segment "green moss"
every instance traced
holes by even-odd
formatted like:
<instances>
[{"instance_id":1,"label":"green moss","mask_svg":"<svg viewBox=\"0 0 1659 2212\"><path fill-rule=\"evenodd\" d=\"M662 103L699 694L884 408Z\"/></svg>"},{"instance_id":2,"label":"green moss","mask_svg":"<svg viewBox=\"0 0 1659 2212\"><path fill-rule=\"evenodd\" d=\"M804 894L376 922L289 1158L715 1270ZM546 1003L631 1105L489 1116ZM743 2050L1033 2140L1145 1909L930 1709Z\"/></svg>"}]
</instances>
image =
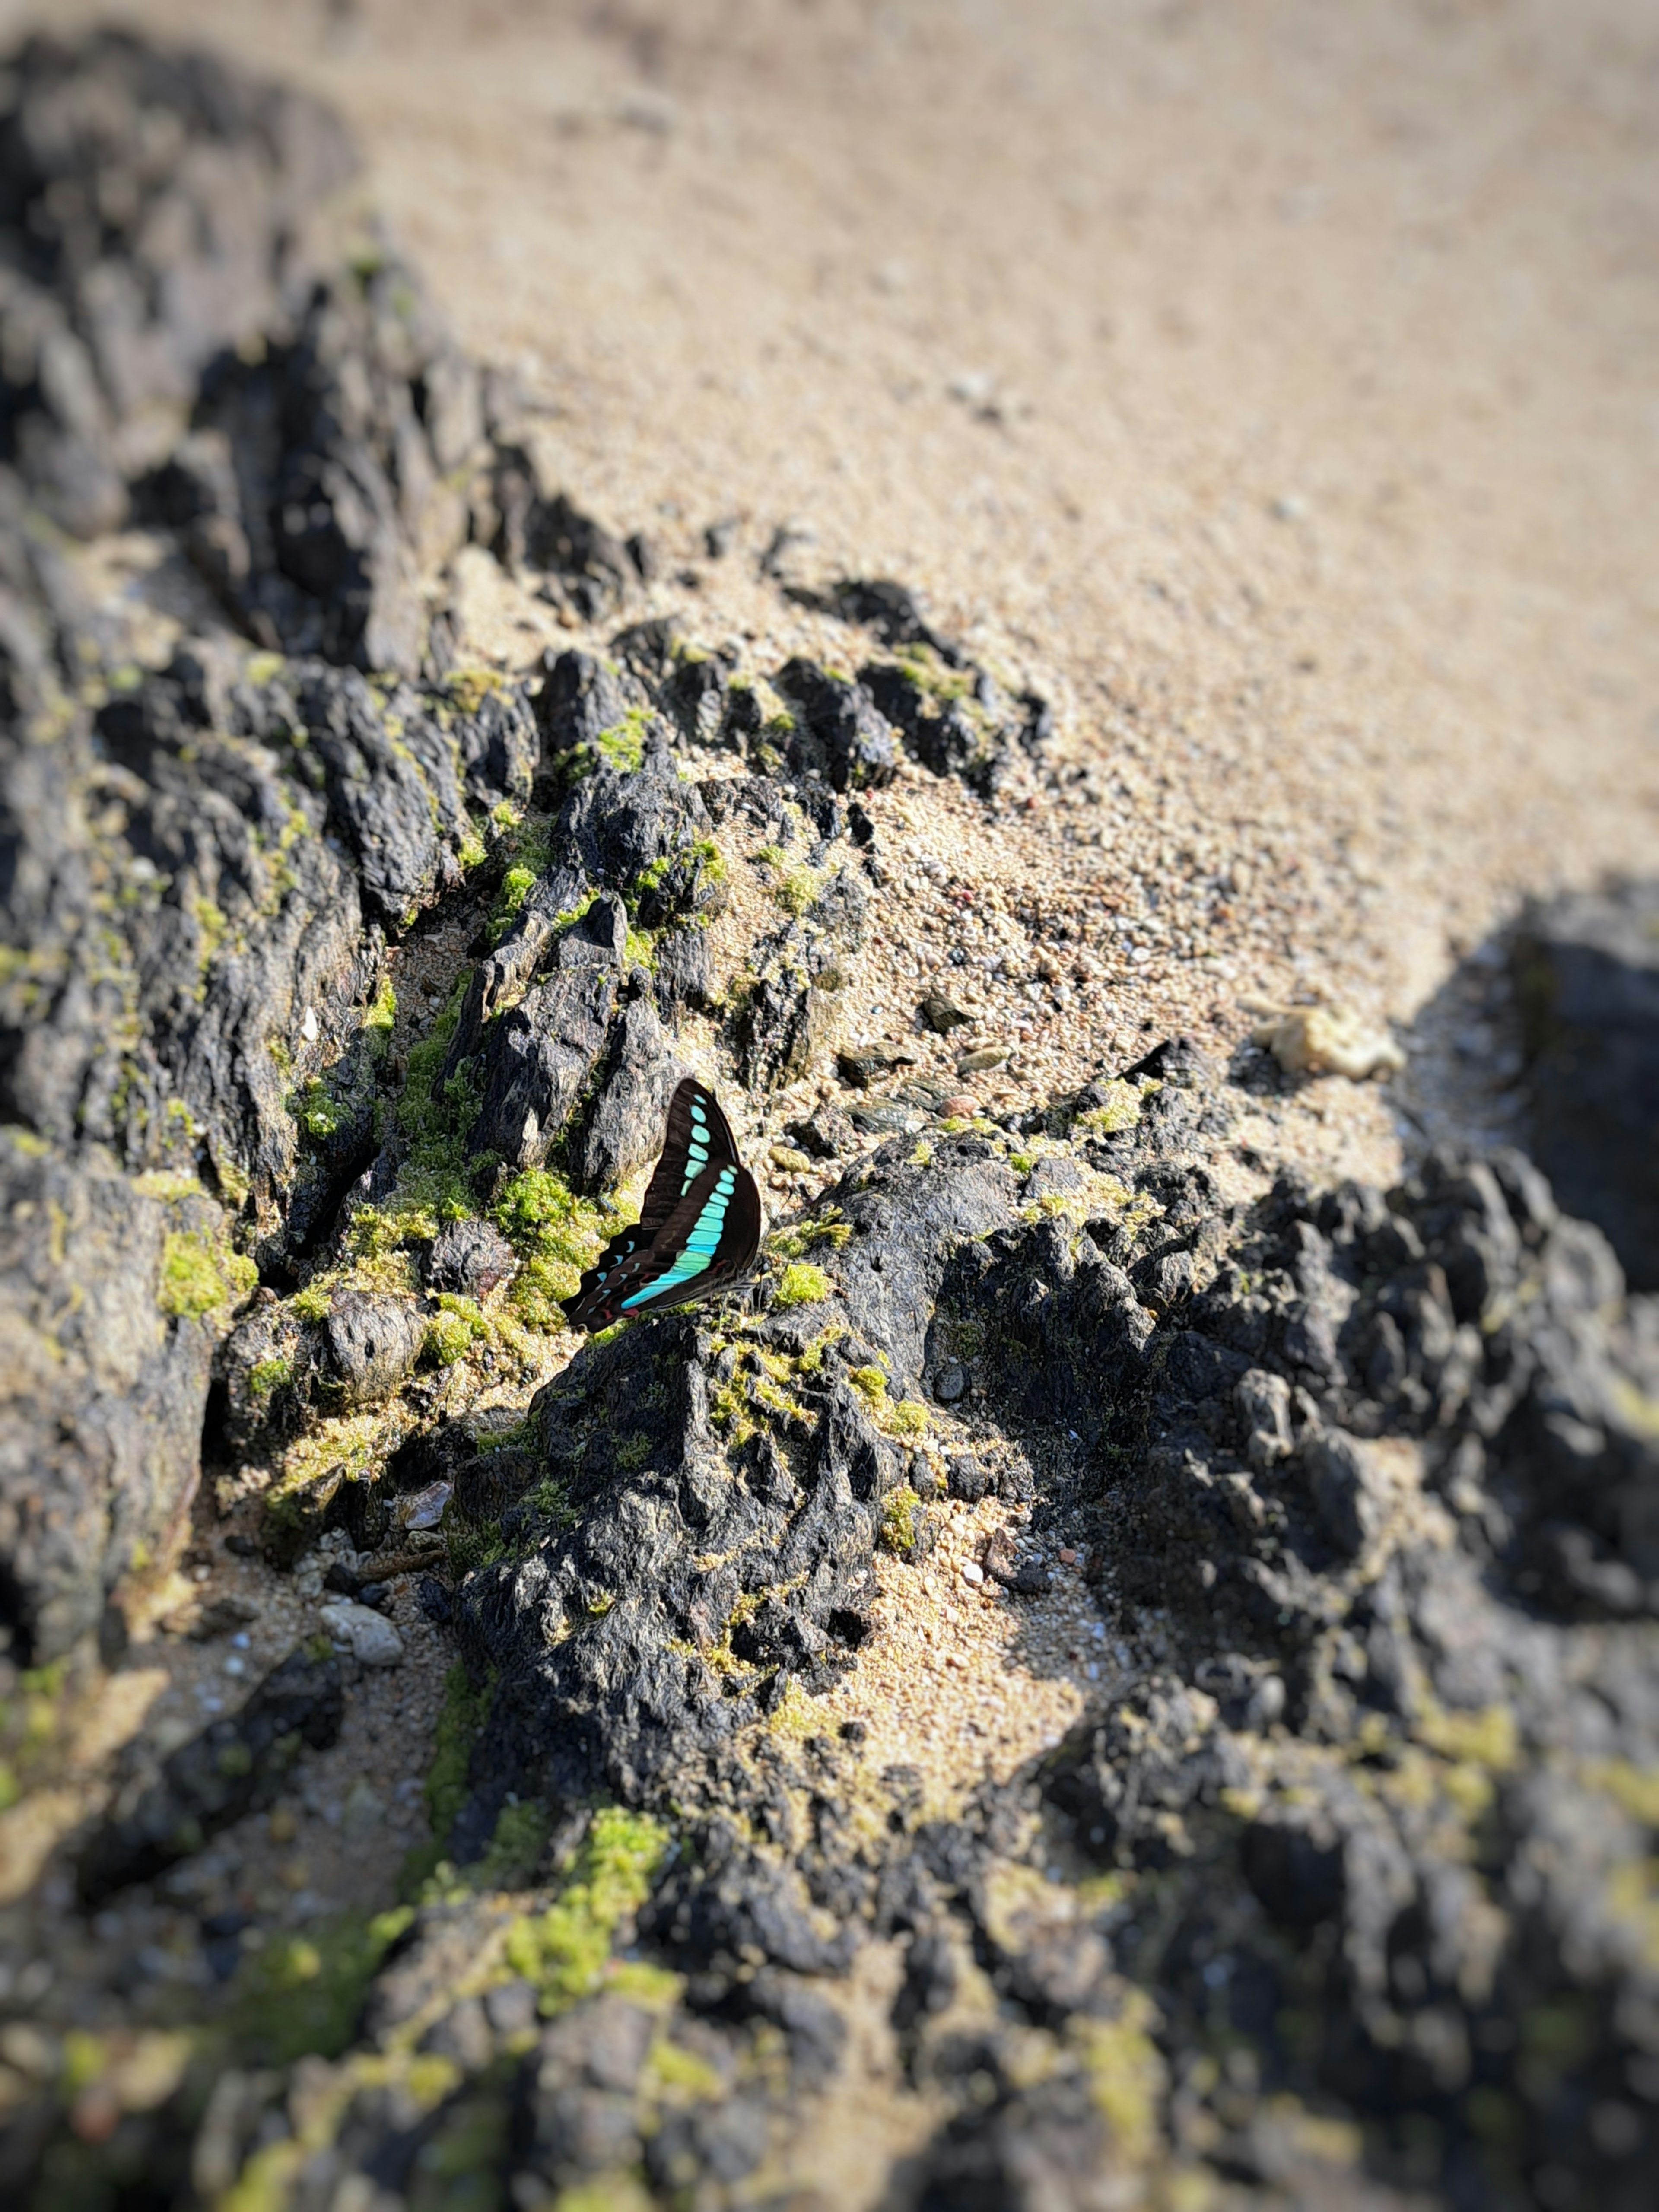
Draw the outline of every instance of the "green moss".
<instances>
[{"instance_id":1,"label":"green moss","mask_svg":"<svg viewBox=\"0 0 1659 2212\"><path fill-rule=\"evenodd\" d=\"M505 678L495 671L481 666L456 667L445 678L443 688L449 705L462 714L477 715L490 697L505 696L508 687Z\"/></svg>"},{"instance_id":2,"label":"green moss","mask_svg":"<svg viewBox=\"0 0 1659 2212\"><path fill-rule=\"evenodd\" d=\"M537 1985L543 2013L555 2013L599 1988L617 1930L645 1903L670 1846L668 1831L648 1816L608 1807L597 1811L560 1894L544 1913L521 1920L507 1933L506 1959L514 1972Z\"/></svg>"},{"instance_id":3,"label":"green moss","mask_svg":"<svg viewBox=\"0 0 1659 2212\"><path fill-rule=\"evenodd\" d=\"M720 2075L707 2061L665 2038L659 2038L652 2045L647 2059L643 2086L647 2094L664 2102L676 2105L717 2098L724 2087Z\"/></svg>"},{"instance_id":4,"label":"green moss","mask_svg":"<svg viewBox=\"0 0 1659 2212\"><path fill-rule=\"evenodd\" d=\"M414 1917L411 1907L404 1906L367 1918L346 1917L319 1928L313 1934L277 1936L254 1955L245 1970L234 2013L240 2039L265 2063L283 2067L308 2054L334 2059L351 2044L368 1986L388 1948Z\"/></svg>"},{"instance_id":5,"label":"green moss","mask_svg":"<svg viewBox=\"0 0 1659 2212\"><path fill-rule=\"evenodd\" d=\"M249 1371L247 1379L250 1393L255 1399L266 1399L291 1379L293 1364L289 1358L279 1356L257 1362Z\"/></svg>"},{"instance_id":6,"label":"green moss","mask_svg":"<svg viewBox=\"0 0 1659 2212\"><path fill-rule=\"evenodd\" d=\"M362 1263L382 1259L411 1240L431 1239L445 1223L465 1218L477 1210L471 1178L489 1165L488 1158L471 1157L465 1136L477 1114L477 1091L471 1072L465 1068L446 1080L441 1073L465 988L461 982L428 1036L410 1051L405 1085L397 1104L397 1120L405 1148L394 1191L379 1205L361 1206L353 1217L350 1234L354 1270L361 1274Z\"/></svg>"},{"instance_id":7,"label":"green moss","mask_svg":"<svg viewBox=\"0 0 1659 2212\"><path fill-rule=\"evenodd\" d=\"M1076 1127L1097 1134L1111 1134L1136 1126L1140 1120L1145 1093L1136 1085L1121 1079L1111 1079L1098 1087L1106 1094L1101 1105L1077 1116Z\"/></svg>"},{"instance_id":8,"label":"green moss","mask_svg":"<svg viewBox=\"0 0 1659 2212\"><path fill-rule=\"evenodd\" d=\"M635 706L627 709L621 721L599 732L592 743L606 763L621 775L636 771L642 763L645 735L649 723L648 711Z\"/></svg>"},{"instance_id":9,"label":"green moss","mask_svg":"<svg viewBox=\"0 0 1659 2212\"><path fill-rule=\"evenodd\" d=\"M906 1484L890 1493L883 1503L881 1516L881 1540L886 1549L907 1557L914 1552L920 1529L916 1516L922 1503L915 1490Z\"/></svg>"},{"instance_id":10,"label":"green moss","mask_svg":"<svg viewBox=\"0 0 1659 2212\"><path fill-rule=\"evenodd\" d=\"M887 1398L888 1379L884 1369L876 1365L866 1365L850 1370L849 1380L869 1401L872 1407L878 1410L884 1407Z\"/></svg>"},{"instance_id":11,"label":"green moss","mask_svg":"<svg viewBox=\"0 0 1659 2212\"><path fill-rule=\"evenodd\" d=\"M1073 2028L1096 2106L1108 2122L1116 2154L1127 2164L1141 2164L1152 2156L1160 2136L1160 2106L1166 2084L1164 2064L1150 2032L1156 2016L1150 1999L1140 1990L1130 1990L1117 2020L1078 2021Z\"/></svg>"},{"instance_id":12,"label":"green moss","mask_svg":"<svg viewBox=\"0 0 1659 2212\"><path fill-rule=\"evenodd\" d=\"M363 1027L367 1030L388 1036L395 1024L397 1004L395 990L389 975L383 977L374 998L366 1011L363 1018Z\"/></svg>"},{"instance_id":13,"label":"green moss","mask_svg":"<svg viewBox=\"0 0 1659 2212\"><path fill-rule=\"evenodd\" d=\"M531 1327L546 1330L565 1326L558 1301L574 1293L582 1271L592 1262L606 1239L629 1218L624 1210L605 1215L597 1206L575 1195L562 1177L548 1169L530 1169L514 1175L501 1187L491 1208L491 1218L514 1248L521 1263L509 1295L509 1304Z\"/></svg>"},{"instance_id":14,"label":"green moss","mask_svg":"<svg viewBox=\"0 0 1659 2212\"><path fill-rule=\"evenodd\" d=\"M635 1472L643 1467L649 1458L652 1448L650 1437L643 1432L636 1431L620 1440L614 1448L615 1464L624 1472Z\"/></svg>"},{"instance_id":15,"label":"green moss","mask_svg":"<svg viewBox=\"0 0 1659 2212\"><path fill-rule=\"evenodd\" d=\"M487 1714L493 1688L491 1680L474 1686L463 1663L458 1661L447 1671L424 1789L431 1836L428 1843L414 1847L407 1855L399 1883L400 1894L408 1901L416 1899L442 1863L445 1843L468 1793L468 1771L473 1747Z\"/></svg>"},{"instance_id":16,"label":"green moss","mask_svg":"<svg viewBox=\"0 0 1659 2212\"><path fill-rule=\"evenodd\" d=\"M951 668L930 647L919 644L905 647L897 656L899 665L924 694L943 704L967 702L971 697L973 679L964 672Z\"/></svg>"},{"instance_id":17,"label":"green moss","mask_svg":"<svg viewBox=\"0 0 1659 2212\"><path fill-rule=\"evenodd\" d=\"M215 902L204 897L198 897L191 902L191 911L197 922L199 934L198 961L204 972L211 963L228 932L228 923L223 912Z\"/></svg>"},{"instance_id":18,"label":"green moss","mask_svg":"<svg viewBox=\"0 0 1659 2212\"><path fill-rule=\"evenodd\" d=\"M1659 1771L1621 1760L1589 1762L1582 1771L1587 1784L1612 1796L1623 1809L1644 1826L1659 1831Z\"/></svg>"},{"instance_id":19,"label":"green moss","mask_svg":"<svg viewBox=\"0 0 1659 2212\"><path fill-rule=\"evenodd\" d=\"M476 1870L476 1887L485 1891L523 1888L533 1876L546 1844L550 1825L545 1808L533 1801L505 1806L498 1817L489 1843Z\"/></svg>"},{"instance_id":20,"label":"green moss","mask_svg":"<svg viewBox=\"0 0 1659 2212\"><path fill-rule=\"evenodd\" d=\"M321 1076L313 1076L297 1099L290 1101L289 1111L307 1133L318 1141L325 1141L335 1134L350 1120L350 1109L334 1096Z\"/></svg>"},{"instance_id":21,"label":"green moss","mask_svg":"<svg viewBox=\"0 0 1659 2212\"><path fill-rule=\"evenodd\" d=\"M423 1346L424 1354L440 1366L450 1366L465 1356L475 1343L489 1340L494 1331L475 1301L459 1294L439 1293L437 1311L428 1321Z\"/></svg>"},{"instance_id":22,"label":"green moss","mask_svg":"<svg viewBox=\"0 0 1659 2212\"><path fill-rule=\"evenodd\" d=\"M165 1240L157 1289L157 1305L163 1313L174 1317L203 1318L247 1296L257 1282L257 1268L244 1255L219 1249L209 1236L194 1232L169 1232Z\"/></svg>"},{"instance_id":23,"label":"green moss","mask_svg":"<svg viewBox=\"0 0 1659 2212\"><path fill-rule=\"evenodd\" d=\"M325 1282L319 1280L305 1285L289 1300L290 1310L301 1319L313 1323L319 1323L327 1318L331 1304L331 1289Z\"/></svg>"},{"instance_id":24,"label":"green moss","mask_svg":"<svg viewBox=\"0 0 1659 2212\"><path fill-rule=\"evenodd\" d=\"M826 1244L833 1250L842 1249L850 1242L854 1233L852 1226L840 1217L838 1207L827 1205L816 1219L775 1233L768 1240L768 1251L786 1261L799 1259L818 1244Z\"/></svg>"},{"instance_id":25,"label":"green moss","mask_svg":"<svg viewBox=\"0 0 1659 2212\"><path fill-rule=\"evenodd\" d=\"M807 1262L794 1261L786 1267L775 1291L773 1302L775 1308L787 1308L821 1302L830 1296L831 1287L829 1278L822 1268Z\"/></svg>"},{"instance_id":26,"label":"green moss","mask_svg":"<svg viewBox=\"0 0 1659 2212\"><path fill-rule=\"evenodd\" d=\"M655 2201L633 2172L619 2170L561 2189L556 2197L547 2201L547 2212L651 2212Z\"/></svg>"}]
</instances>

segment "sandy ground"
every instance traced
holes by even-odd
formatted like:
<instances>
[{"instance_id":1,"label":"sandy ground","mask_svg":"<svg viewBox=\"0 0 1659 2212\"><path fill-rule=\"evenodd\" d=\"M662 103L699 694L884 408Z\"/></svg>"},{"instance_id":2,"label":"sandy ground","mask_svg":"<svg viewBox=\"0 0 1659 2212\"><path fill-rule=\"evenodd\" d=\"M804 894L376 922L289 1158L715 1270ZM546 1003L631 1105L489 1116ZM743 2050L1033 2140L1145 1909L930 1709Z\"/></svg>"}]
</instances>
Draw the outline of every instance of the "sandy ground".
<instances>
[{"instance_id":1,"label":"sandy ground","mask_svg":"<svg viewBox=\"0 0 1659 2212\"><path fill-rule=\"evenodd\" d=\"M1004 636L1047 672L1084 740L1152 764L1164 840L1208 831L1270 878L1346 853L1358 893L1289 935L1304 977L1410 1015L1525 890L1652 858L1659 781L1653 346L1659 337L1659 18L1639 0L1363 0L1216 4L859 4L855 2L346 0L272 9L250 0L150 0L129 13L152 30L196 33L325 91L349 117L368 157L365 183L478 354L523 364L551 399L562 475L605 517L692 546L707 522L735 515L757 538L786 519L815 528L824 559L920 584L948 627ZM0 8L0 27L105 14L79 0Z\"/></svg>"}]
</instances>

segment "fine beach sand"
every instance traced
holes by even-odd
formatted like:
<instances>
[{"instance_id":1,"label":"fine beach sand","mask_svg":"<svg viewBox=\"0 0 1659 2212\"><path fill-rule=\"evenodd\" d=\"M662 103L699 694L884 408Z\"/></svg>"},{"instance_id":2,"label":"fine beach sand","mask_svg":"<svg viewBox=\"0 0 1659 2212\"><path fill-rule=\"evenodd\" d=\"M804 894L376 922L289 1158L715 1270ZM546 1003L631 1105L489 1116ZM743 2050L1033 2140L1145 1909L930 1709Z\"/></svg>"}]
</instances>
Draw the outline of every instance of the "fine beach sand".
<instances>
[{"instance_id":1,"label":"fine beach sand","mask_svg":"<svg viewBox=\"0 0 1659 2212\"><path fill-rule=\"evenodd\" d=\"M580 501L687 555L710 521L736 517L745 553L787 521L816 532L813 558L919 588L943 628L1000 644L1044 678L1084 752L1139 763L1138 797L1106 835L1100 871L1168 878L1194 847L1252 867L1225 976L1154 995L1159 1023L1289 994L1298 985L1408 1018L1523 895L1651 860L1659 798L1653 348L1659 329L1659 24L1634 0L1416 0L1416 4L925 5L378 0L271 9L240 0L147 0L131 17L307 82L340 106L367 155L362 189L416 259L476 356L515 365L547 403L552 465ZM0 10L9 30L105 15L78 0ZM735 574L709 625L745 618Z\"/></svg>"}]
</instances>

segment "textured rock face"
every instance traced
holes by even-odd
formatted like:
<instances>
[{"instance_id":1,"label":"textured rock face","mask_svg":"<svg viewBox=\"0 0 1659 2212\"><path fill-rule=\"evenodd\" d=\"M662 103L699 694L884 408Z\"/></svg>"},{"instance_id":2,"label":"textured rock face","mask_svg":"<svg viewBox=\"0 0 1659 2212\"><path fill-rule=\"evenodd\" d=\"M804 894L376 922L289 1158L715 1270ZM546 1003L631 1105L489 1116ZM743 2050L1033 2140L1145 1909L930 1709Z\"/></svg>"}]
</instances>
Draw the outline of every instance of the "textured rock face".
<instances>
[{"instance_id":1,"label":"textured rock face","mask_svg":"<svg viewBox=\"0 0 1659 2212\"><path fill-rule=\"evenodd\" d=\"M1595 1223L1611 1241L1633 1286L1659 1291L1659 1157L1654 1140L1659 1114L1659 884L1626 884L1600 892L1571 895L1535 909L1524 921L1512 956L1527 1032L1535 1152L1565 1209Z\"/></svg>"},{"instance_id":2,"label":"textured rock face","mask_svg":"<svg viewBox=\"0 0 1659 2212\"><path fill-rule=\"evenodd\" d=\"M195 401L202 374L217 356L267 334L307 282L306 218L354 169L352 150L332 115L300 94L252 82L207 56L164 53L137 39L113 31L74 44L37 36L14 58L9 107L0 124L0 222L28 244L8 265L2 307L8 368L0 457L59 526L87 538L126 520L132 478L162 457Z\"/></svg>"},{"instance_id":3,"label":"textured rock face","mask_svg":"<svg viewBox=\"0 0 1659 2212\"><path fill-rule=\"evenodd\" d=\"M218 1269L219 1209L200 1198L170 1206L141 1194L118 1175L63 1161L21 1133L0 1135L0 1399L5 1411L0 1441L0 1619L13 1653L26 1664L54 1661L100 1623L108 1596L123 1576L163 1550L188 1508L198 1474L201 1428L215 1335L211 1318L234 1295Z\"/></svg>"}]
</instances>

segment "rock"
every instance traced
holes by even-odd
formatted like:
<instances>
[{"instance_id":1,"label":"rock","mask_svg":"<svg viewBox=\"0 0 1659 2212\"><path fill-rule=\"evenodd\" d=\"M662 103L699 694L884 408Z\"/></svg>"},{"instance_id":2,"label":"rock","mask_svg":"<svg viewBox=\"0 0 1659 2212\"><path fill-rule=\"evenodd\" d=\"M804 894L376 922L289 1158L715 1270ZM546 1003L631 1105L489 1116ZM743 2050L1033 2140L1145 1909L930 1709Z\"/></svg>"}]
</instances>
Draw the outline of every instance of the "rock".
<instances>
[{"instance_id":1,"label":"rock","mask_svg":"<svg viewBox=\"0 0 1659 2212\"><path fill-rule=\"evenodd\" d=\"M137 1559L162 1559L180 1537L199 1475L200 1440L215 1342L236 1303L218 1208L202 1195L163 1204L94 1162L76 1163L22 1130L0 1132L0 1382L8 1405L0 1454L0 1618L15 1662L44 1666L98 1629L112 1592Z\"/></svg>"},{"instance_id":2,"label":"rock","mask_svg":"<svg viewBox=\"0 0 1659 2212\"><path fill-rule=\"evenodd\" d=\"M524 503L520 518L509 518L498 550L512 565L544 573L556 580L558 594L584 621L593 621L614 611L641 578L625 545L599 522L582 512L562 492L546 499L533 491Z\"/></svg>"},{"instance_id":3,"label":"rock","mask_svg":"<svg viewBox=\"0 0 1659 2212\"><path fill-rule=\"evenodd\" d=\"M915 1055L901 1046L881 1042L842 1048L836 1053L836 1067L844 1082L860 1089L866 1089L896 1067L915 1066Z\"/></svg>"},{"instance_id":4,"label":"rock","mask_svg":"<svg viewBox=\"0 0 1659 2212\"><path fill-rule=\"evenodd\" d=\"M262 1680L237 1715L218 1721L165 1759L159 1779L143 1793L132 1810L97 1831L78 1861L77 1877L82 1899L93 1905L127 1885L151 1878L203 1846L207 1838L240 1818L270 1805L283 1788L302 1746L321 1751L337 1741L343 1712L343 1683L336 1661L313 1658L301 1648Z\"/></svg>"},{"instance_id":5,"label":"rock","mask_svg":"<svg viewBox=\"0 0 1659 2212\"><path fill-rule=\"evenodd\" d=\"M392 1394L412 1370L424 1344L425 1318L413 1302L345 1290L335 1292L322 1331L324 1354L331 1388L343 1405L356 1408L380 1403Z\"/></svg>"},{"instance_id":6,"label":"rock","mask_svg":"<svg viewBox=\"0 0 1659 2212\"><path fill-rule=\"evenodd\" d=\"M603 732L623 726L630 708L643 704L643 692L637 683L584 653L567 649L556 656L550 653L544 681L536 702L536 715L550 758L594 746Z\"/></svg>"},{"instance_id":7,"label":"rock","mask_svg":"<svg viewBox=\"0 0 1659 2212\"><path fill-rule=\"evenodd\" d=\"M574 963L534 988L498 1024L484 1059L483 1101L470 1138L475 1152L493 1152L514 1168L538 1166L545 1161L606 1049L619 981L615 969Z\"/></svg>"},{"instance_id":8,"label":"rock","mask_svg":"<svg viewBox=\"0 0 1659 2212\"><path fill-rule=\"evenodd\" d=\"M615 1029L609 1054L597 1077L598 1088L580 1141L574 1183L586 1193L612 1189L661 1152L668 1103L685 1070L674 1054L651 1000L641 997L627 1005Z\"/></svg>"},{"instance_id":9,"label":"rock","mask_svg":"<svg viewBox=\"0 0 1659 2212\"><path fill-rule=\"evenodd\" d=\"M361 1843L379 1832L385 1823L386 1804L365 1776L359 1775L353 1780L342 1806L342 1832L349 1841Z\"/></svg>"},{"instance_id":10,"label":"rock","mask_svg":"<svg viewBox=\"0 0 1659 2212\"><path fill-rule=\"evenodd\" d=\"M1528 911L1515 939L1512 963L1525 1032L1537 1159L1564 1210L1594 1223L1609 1237L1635 1290L1659 1291L1659 1187L1652 1166L1651 1133L1659 1116L1659 887L1628 882L1601 891L1574 893Z\"/></svg>"},{"instance_id":11,"label":"rock","mask_svg":"<svg viewBox=\"0 0 1659 2212\"><path fill-rule=\"evenodd\" d=\"M1404 1054L1386 1032L1369 1024L1350 1008L1330 1006L1297 1009L1264 1019L1252 1030L1250 1041L1270 1050L1284 1072L1295 1077L1335 1074L1357 1081L1399 1073L1407 1065Z\"/></svg>"},{"instance_id":12,"label":"rock","mask_svg":"<svg viewBox=\"0 0 1659 2212\"><path fill-rule=\"evenodd\" d=\"M831 878L804 915L772 937L762 939L751 953L752 987L738 1008L734 1025L738 1073L750 1088L769 1089L806 1074L816 1055L832 1043L841 1025L843 996L864 935L868 896L855 873L843 867Z\"/></svg>"},{"instance_id":13,"label":"rock","mask_svg":"<svg viewBox=\"0 0 1659 2212\"><path fill-rule=\"evenodd\" d=\"M215 1599L204 1607L187 1631L192 1642L206 1642L235 1633L259 1618L259 1608L252 1601L234 1595Z\"/></svg>"},{"instance_id":14,"label":"rock","mask_svg":"<svg viewBox=\"0 0 1659 2212\"><path fill-rule=\"evenodd\" d=\"M1021 1557L1006 1530L997 1530L988 1541L983 1563L985 1574L1017 1595L1035 1596L1046 1594L1052 1589L1052 1576L1044 1564L1036 1557Z\"/></svg>"},{"instance_id":15,"label":"rock","mask_svg":"<svg viewBox=\"0 0 1659 2212\"><path fill-rule=\"evenodd\" d=\"M933 1386L933 1395L941 1404L957 1404L965 1395L969 1382L967 1370L959 1361L948 1360L935 1372Z\"/></svg>"},{"instance_id":16,"label":"rock","mask_svg":"<svg viewBox=\"0 0 1659 2212\"><path fill-rule=\"evenodd\" d=\"M482 1300L512 1277L518 1264L511 1246L493 1224L477 1218L465 1218L445 1224L432 1244L425 1262L425 1277L428 1288Z\"/></svg>"},{"instance_id":17,"label":"rock","mask_svg":"<svg viewBox=\"0 0 1659 2212\"><path fill-rule=\"evenodd\" d=\"M988 1495L995 1495L998 1488L996 1474L984 1462L972 1453L955 1452L947 1455L947 1486L950 1496L967 1503L977 1503ZM935 1395L939 1395L939 1385L935 1384Z\"/></svg>"},{"instance_id":18,"label":"rock","mask_svg":"<svg viewBox=\"0 0 1659 2212\"><path fill-rule=\"evenodd\" d=\"M785 1124L786 1135L813 1160L844 1158L858 1150L857 1134L848 1119L833 1106L821 1106L809 1117Z\"/></svg>"},{"instance_id":19,"label":"rock","mask_svg":"<svg viewBox=\"0 0 1659 2212\"><path fill-rule=\"evenodd\" d=\"M164 52L131 34L108 29L74 41L37 35L11 58L13 91L0 131L0 171L7 180L5 223L31 247L9 276L1 307L8 362L9 410L5 458L56 525L86 538L122 526L129 514L129 476L159 456L210 362L273 329L307 279L306 218L356 166L348 140L330 112L301 94L258 83L207 54Z\"/></svg>"},{"instance_id":20,"label":"rock","mask_svg":"<svg viewBox=\"0 0 1659 2212\"><path fill-rule=\"evenodd\" d=\"M985 1072L1004 1065L1009 1056L1008 1047L987 1046L962 1055L955 1064L958 1078Z\"/></svg>"},{"instance_id":21,"label":"rock","mask_svg":"<svg viewBox=\"0 0 1659 2212\"><path fill-rule=\"evenodd\" d=\"M837 792L884 785L891 781L897 758L892 728L863 686L798 657L787 663L775 678L777 689L798 710L797 725L786 750L790 767L799 774L817 773Z\"/></svg>"},{"instance_id":22,"label":"rock","mask_svg":"<svg viewBox=\"0 0 1659 2212\"><path fill-rule=\"evenodd\" d=\"M428 659L428 619L420 588L421 566L447 558L466 538L468 510L453 479L480 440L476 374L448 340L413 270L388 255L372 271L331 276L311 299L294 337L243 357L227 353L216 362L196 408L194 439L159 477L153 497L207 578L262 642L277 650L416 677Z\"/></svg>"},{"instance_id":23,"label":"rock","mask_svg":"<svg viewBox=\"0 0 1659 2212\"><path fill-rule=\"evenodd\" d=\"M1387 1470L1364 1444L1339 1431L1324 1433L1309 1445L1306 1455L1309 1480L1320 1519L1330 1537L1346 1556L1356 1557L1383 1528L1395 1504L1395 1489Z\"/></svg>"},{"instance_id":24,"label":"rock","mask_svg":"<svg viewBox=\"0 0 1659 2212\"><path fill-rule=\"evenodd\" d=\"M347 1643L354 1657L364 1667L386 1668L401 1665L405 1656L404 1642L397 1628L375 1610L349 1599L335 1599L319 1607L319 1616L326 1631L337 1641Z\"/></svg>"},{"instance_id":25,"label":"rock","mask_svg":"<svg viewBox=\"0 0 1659 2212\"><path fill-rule=\"evenodd\" d=\"M973 1018L940 994L930 993L922 999L919 1011L925 1025L936 1035L947 1036L957 1028L969 1024Z\"/></svg>"}]
</instances>

